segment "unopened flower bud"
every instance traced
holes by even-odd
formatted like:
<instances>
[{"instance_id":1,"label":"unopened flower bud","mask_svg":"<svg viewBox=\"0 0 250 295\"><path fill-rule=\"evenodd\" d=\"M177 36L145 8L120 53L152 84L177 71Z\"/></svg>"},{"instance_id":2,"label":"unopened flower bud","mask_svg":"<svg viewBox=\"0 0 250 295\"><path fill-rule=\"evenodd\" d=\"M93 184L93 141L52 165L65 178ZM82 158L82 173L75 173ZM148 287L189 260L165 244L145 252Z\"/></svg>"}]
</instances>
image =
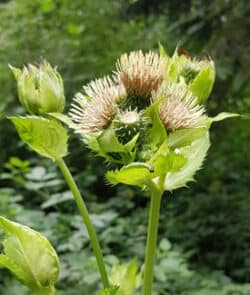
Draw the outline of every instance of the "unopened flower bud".
<instances>
[{"instance_id":1,"label":"unopened flower bud","mask_svg":"<svg viewBox=\"0 0 250 295\"><path fill-rule=\"evenodd\" d=\"M57 112L59 113L63 112L65 104L65 100L63 83L62 79L60 75L54 67L53 69L48 62L44 60L39 66L29 65L22 70L11 66L10 67L17 81L18 93L19 99L24 108L31 114L41 114L53 112Z\"/></svg>"},{"instance_id":2,"label":"unopened flower bud","mask_svg":"<svg viewBox=\"0 0 250 295\"><path fill-rule=\"evenodd\" d=\"M116 134L118 138L118 139L121 143L125 144L131 140L136 134L140 132L140 133L144 131L145 126L146 122L146 119L142 117L142 114L135 111L124 111L123 113L119 114L118 118L116 121Z\"/></svg>"},{"instance_id":3,"label":"unopened flower bud","mask_svg":"<svg viewBox=\"0 0 250 295\"><path fill-rule=\"evenodd\" d=\"M176 51L172 59L171 65L169 69L169 77L170 81L175 82L182 82L186 84L193 95L197 97L200 104L205 102L209 96L212 90L215 79L215 68L214 63L211 58L207 55L202 59L197 59L190 56L183 48L179 47Z\"/></svg>"}]
</instances>

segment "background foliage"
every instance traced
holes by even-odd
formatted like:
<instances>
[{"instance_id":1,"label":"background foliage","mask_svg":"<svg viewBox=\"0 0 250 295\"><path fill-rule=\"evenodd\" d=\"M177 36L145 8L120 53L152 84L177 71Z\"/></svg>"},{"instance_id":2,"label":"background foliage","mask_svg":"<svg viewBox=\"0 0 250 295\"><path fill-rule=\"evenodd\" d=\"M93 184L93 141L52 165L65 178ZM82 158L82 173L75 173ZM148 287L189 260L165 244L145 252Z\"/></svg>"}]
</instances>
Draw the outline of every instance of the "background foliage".
<instances>
[{"instance_id":1,"label":"background foliage","mask_svg":"<svg viewBox=\"0 0 250 295\"><path fill-rule=\"evenodd\" d=\"M22 114L23 109L18 105L15 82L8 68L8 63L16 66L46 58L58 68L63 77L69 105L73 94L80 90L83 84L95 77L99 77L112 70L115 60L123 52L135 49L157 49L159 40L171 54L178 42L195 55L207 51L216 62L217 78L213 94L207 104L211 116L223 110L249 114L250 104L250 40L248 34L250 27L250 1L216 0L205 3L200 0L181 1L107 0L26 0L0 1L0 118L0 211L1 215L23 223L41 231L53 244L59 253L62 269L58 288L64 294L95 294L99 278L89 245L86 231L76 211L72 198L59 173L49 160L41 159L21 143L12 125L2 117L9 114ZM233 119L212 128L212 147L195 184L191 183L189 189L180 190L164 197L161 215L159 246L156 274L155 294L246 294L250 294L250 231L250 202L249 197L250 167L249 150L250 146L249 121ZM102 177L106 168L102 160L94 157L73 134L69 145L72 152L67 160L83 193L87 198L94 223L99 233L108 266L137 257L141 263L144 253L148 201L143 193L126 186L108 187ZM27 290L11 277L7 271L0 269L0 294L28 294Z\"/></svg>"}]
</instances>

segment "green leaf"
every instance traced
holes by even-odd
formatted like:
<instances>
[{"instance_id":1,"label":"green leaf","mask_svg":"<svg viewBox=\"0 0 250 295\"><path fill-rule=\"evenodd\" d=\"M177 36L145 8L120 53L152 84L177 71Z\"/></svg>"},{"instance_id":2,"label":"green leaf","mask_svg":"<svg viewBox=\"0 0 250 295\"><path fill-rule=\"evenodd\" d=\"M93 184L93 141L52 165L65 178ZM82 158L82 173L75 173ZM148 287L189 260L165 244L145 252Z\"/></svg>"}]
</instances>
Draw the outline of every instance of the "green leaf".
<instances>
[{"instance_id":1,"label":"green leaf","mask_svg":"<svg viewBox=\"0 0 250 295\"><path fill-rule=\"evenodd\" d=\"M156 176L164 175L166 173L170 172L174 172L178 171L185 165L187 161L186 157L180 154L174 153L176 152L171 152L169 155L160 161L158 160L162 158L160 157L158 158L155 164Z\"/></svg>"},{"instance_id":2,"label":"green leaf","mask_svg":"<svg viewBox=\"0 0 250 295\"><path fill-rule=\"evenodd\" d=\"M119 170L112 171L108 171L106 175L107 180L112 184L117 184L121 183L130 185L143 186L147 183L147 181L153 177L153 173L151 171L151 166L147 165L144 163L133 163L133 164L125 166Z\"/></svg>"},{"instance_id":3,"label":"green leaf","mask_svg":"<svg viewBox=\"0 0 250 295\"><path fill-rule=\"evenodd\" d=\"M125 150L129 152L132 152L134 149L140 134L138 132L131 140L124 145Z\"/></svg>"},{"instance_id":4,"label":"green leaf","mask_svg":"<svg viewBox=\"0 0 250 295\"><path fill-rule=\"evenodd\" d=\"M139 134L136 134L129 142L124 145L117 140L116 132L114 127L112 123L106 130L105 130L94 140L89 141L88 145L93 149L98 152L99 155L104 157L110 161L116 163L125 164L129 163L133 161L135 157L135 146L139 136Z\"/></svg>"},{"instance_id":5,"label":"green leaf","mask_svg":"<svg viewBox=\"0 0 250 295\"><path fill-rule=\"evenodd\" d=\"M23 72L19 69L9 64L10 65L8 65L12 72L16 80L18 80L22 73Z\"/></svg>"},{"instance_id":6,"label":"green leaf","mask_svg":"<svg viewBox=\"0 0 250 295\"><path fill-rule=\"evenodd\" d=\"M71 191L67 191L62 193L51 194L49 199L43 203L42 202L41 208L44 209L50 208L57 205L62 203L65 202L74 200L72 195Z\"/></svg>"},{"instance_id":7,"label":"green leaf","mask_svg":"<svg viewBox=\"0 0 250 295\"><path fill-rule=\"evenodd\" d=\"M213 118L209 118L209 119L211 123L221 121L225 119L230 118L238 117L241 115L234 113L223 112L221 113L220 113L214 117Z\"/></svg>"},{"instance_id":8,"label":"green leaf","mask_svg":"<svg viewBox=\"0 0 250 295\"><path fill-rule=\"evenodd\" d=\"M16 128L21 139L27 144L35 151L41 155L50 158L54 160L66 156L67 152L67 142L68 138L67 133L64 127L60 123L53 119L46 119L41 117L35 116L31 116L27 117L11 117L9 118L14 124Z\"/></svg>"},{"instance_id":9,"label":"green leaf","mask_svg":"<svg viewBox=\"0 0 250 295\"><path fill-rule=\"evenodd\" d=\"M171 148L179 148L184 146L189 145L195 140L200 138L201 137L207 132L207 128L192 128L190 129L185 129L177 130L169 134L168 139L168 146Z\"/></svg>"},{"instance_id":10,"label":"green leaf","mask_svg":"<svg viewBox=\"0 0 250 295\"><path fill-rule=\"evenodd\" d=\"M167 59L168 60L170 58L163 46L159 41L158 46L159 44L159 50L160 56L161 56Z\"/></svg>"},{"instance_id":11,"label":"green leaf","mask_svg":"<svg viewBox=\"0 0 250 295\"><path fill-rule=\"evenodd\" d=\"M99 294L100 295L116 295L119 288L118 286L113 286L109 288L101 291Z\"/></svg>"},{"instance_id":12,"label":"green leaf","mask_svg":"<svg viewBox=\"0 0 250 295\"><path fill-rule=\"evenodd\" d=\"M198 60L189 56L189 54L182 49L180 54L179 50L182 48L177 47L172 57L169 61L168 69L166 77L166 82L185 83L188 87L188 88L198 99L198 103L203 104L210 94L212 90L214 84L215 78L215 69L214 62L209 58Z\"/></svg>"},{"instance_id":13,"label":"green leaf","mask_svg":"<svg viewBox=\"0 0 250 295\"><path fill-rule=\"evenodd\" d=\"M137 261L135 258L130 264L124 264L118 265L113 267L110 277L110 280L113 285L115 285L119 286L119 288L115 294L116 295L134 295L136 289L140 286L141 280L141 274L138 274Z\"/></svg>"},{"instance_id":14,"label":"green leaf","mask_svg":"<svg viewBox=\"0 0 250 295\"><path fill-rule=\"evenodd\" d=\"M103 131L99 137L97 139L102 150L103 151L106 153L107 152L124 152L124 146L117 140L115 129L111 124L110 127Z\"/></svg>"},{"instance_id":15,"label":"green leaf","mask_svg":"<svg viewBox=\"0 0 250 295\"><path fill-rule=\"evenodd\" d=\"M45 0L40 3L40 8L43 13L47 13L51 11L55 8L55 2L54 4L53 0Z\"/></svg>"},{"instance_id":16,"label":"green leaf","mask_svg":"<svg viewBox=\"0 0 250 295\"><path fill-rule=\"evenodd\" d=\"M168 240L164 238L165 239L162 239L159 245L159 248L164 251L166 252L170 250L171 248L172 247L170 242L168 241L170 240Z\"/></svg>"},{"instance_id":17,"label":"green leaf","mask_svg":"<svg viewBox=\"0 0 250 295\"><path fill-rule=\"evenodd\" d=\"M165 141L158 150L151 158L147 163L139 162L135 162L123 167L119 170L112 171L108 171L106 175L107 180L112 184L116 185L120 183L142 187L146 186L150 179L153 179L159 176L163 176L168 172L172 171L173 172L178 171L185 164L187 160L183 155L175 153L170 151L167 145L167 141Z\"/></svg>"},{"instance_id":18,"label":"green leaf","mask_svg":"<svg viewBox=\"0 0 250 295\"><path fill-rule=\"evenodd\" d=\"M203 64L207 64L201 70L197 76L192 82L189 87L189 90L198 98L198 102L199 104L203 104L209 96L213 88L214 83L215 79L215 69L214 64L212 61L208 62L208 61Z\"/></svg>"},{"instance_id":19,"label":"green leaf","mask_svg":"<svg viewBox=\"0 0 250 295\"><path fill-rule=\"evenodd\" d=\"M83 140L83 141L87 146L90 149L94 151L100 155L101 156L105 156L105 155L100 149L98 141L98 137L94 134L87 134L89 135L84 135Z\"/></svg>"},{"instance_id":20,"label":"green leaf","mask_svg":"<svg viewBox=\"0 0 250 295\"><path fill-rule=\"evenodd\" d=\"M197 140L193 141L191 145L183 147L179 149L179 153L184 156L187 160L186 164L177 172L171 172L167 173L164 186L166 191L171 191L178 188L185 186L187 182L192 181L195 173L201 166L203 162L210 144L209 140L209 136L208 132Z\"/></svg>"},{"instance_id":21,"label":"green leaf","mask_svg":"<svg viewBox=\"0 0 250 295\"><path fill-rule=\"evenodd\" d=\"M150 129L148 135L147 133L148 140L153 146L157 146L161 144L162 144L162 142L166 140L167 134L166 130L159 116L159 105L161 104L162 100L163 99L160 99L146 109L145 111L145 115L149 117L151 122L152 126Z\"/></svg>"},{"instance_id":22,"label":"green leaf","mask_svg":"<svg viewBox=\"0 0 250 295\"><path fill-rule=\"evenodd\" d=\"M182 155L170 151L167 144L167 140L165 140L158 150L152 157L148 163L154 168L154 173L151 178L165 175L167 172L174 171L178 171L186 162L186 158Z\"/></svg>"},{"instance_id":23,"label":"green leaf","mask_svg":"<svg viewBox=\"0 0 250 295\"><path fill-rule=\"evenodd\" d=\"M4 217L0 217L0 227L5 231L5 238L3 242L3 252L0 256L0 265L1 265L9 269L20 281L39 294L54 294L54 285L58 278L59 274L59 262L57 254L47 239L37 232L23 225L10 221Z\"/></svg>"},{"instance_id":24,"label":"green leaf","mask_svg":"<svg viewBox=\"0 0 250 295\"><path fill-rule=\"evenodd\" d=\"M77 124L74 123L69 116L66 115L61 113L47 113L47 115L48 115L67 125L69 128L76 129Z\"/></svg>"}]
</instances>

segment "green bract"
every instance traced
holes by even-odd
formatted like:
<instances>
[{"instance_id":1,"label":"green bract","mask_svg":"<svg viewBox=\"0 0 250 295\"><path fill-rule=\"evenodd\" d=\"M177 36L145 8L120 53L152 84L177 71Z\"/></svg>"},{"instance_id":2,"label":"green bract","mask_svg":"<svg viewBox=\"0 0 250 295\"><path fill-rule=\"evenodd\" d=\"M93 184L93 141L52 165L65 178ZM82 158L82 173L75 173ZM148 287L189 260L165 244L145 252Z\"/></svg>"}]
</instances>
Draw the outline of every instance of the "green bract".
<instances>
[{"instance_id":1,"label":"green bract","mask_svg":"<svg viewBox=\"0 0 250 295\"><path fill-rule=\"evenodd\" d=\"M86 143L91 149L96 151L100 156L105 157L109 161L113 163L122 164L133 162L135 158L135 146L138 139L139 134L136 134L127 144L123 144L117 139L116 132L115 128L111 124L111 126L97 136L93 136L89 135L84 139Z\"/></svg>"},{"instance_id":2,"label":"green bract","mask_svg":"<svg viewBox=\"0 0 250 295\"><path fill-rule=\"evenodd\" d=\"M57 70L52 68L48 62L44 61L37 67L33 65L29 65L21 70L17 68L10 66L11 69L17 81L17 85L19 98L21 103L28 113L33 114L31 115L42 114L52 112L56 112L60 113L64 110L65 102L63 82L61 77Z\"/></svg>"},{"instance_id":3,"label":"green bract","mask_svg":"<svg viewBox=\"0 0 250 295\"><path fill-rule=\"evenodd\" d=\"M137 260L135 259L129 264L123 264L115 266L113 268L111 272L110 278L110 282L114 285L120 286L116 292L115 295L132 295L134 294L136 289L140 286L141 282L141 275L138 271L137 264Z\"/></svg>"},{"instance_id":4,"label":"green bract","mask_svg":"<svg viewBox=\"0 0 250 295\"><path fill-rule=\"evenodd\" d=\"M109 288L101 291L99 294L100 295L117 295L117 290L120 288L117 286L113 286Z\"/></svg>"},{"instance_id":5,"label":"green bract","mask_svg":"<svg viewBox=\"0 0 250 295\"><path fill-rule=\"evenodd\" d=\"M209 56L205 56L203 59L199 59L193 58L185 51L178 46L173 56L169 61L169 67L166 76L166 81L176 82L185 84L190 91L198 98L198 103L202 104L206 101L210 94L212 90L214 84L215 78L215 66L213 60Z\"/></svg>"},{"instance_id":6,"label":"green bract","mask_svg":"<svg viewBox=\"0 0 250 295\"><path fill-rule=\"evenodd\" d=\"M178 153L183 156L186 160L185 164L181 166L175 171L168 171L165 177L164 184L164 189L170 191L185 186L188 181L192 181L194 175L198 169L200 169L206 155L208 149L210 145L208 133L207 131L205 134L188 145L178 148Z\"/></svg>"},{"instance_id":7,"label":"green bract","mask_svg":"<svg viewBox=\"0 0 250 295\"><path fill-rule=\"evenodd\" d=\"M7 268L22 282L37 294L52 295L55 293L54 285L58 278L59 274L59 262L58 257L54 249L46 238L39 233L23 225L10 221L4 217L0 217L0 228L5 232L5 237L2 242L3 246L3 252L0 256L0 265L1 265Z\"/></svg>"},{"instance_id":8,"label":"green bract","mask_svg":"<svg viewBox=\"0 0 250 295\"><path fill-rule=\"evenodd\" d=\"M29 116L25 117L11 117L9 118L14 124L16 128L21 139L27 144L34 150L41 155L52 159L53 160L66 156L67 152L67 142L68 138L67 133L65 129L59 122L54 119L48 119L40 117L34 116Z\"/></svg>"}]
</instances>

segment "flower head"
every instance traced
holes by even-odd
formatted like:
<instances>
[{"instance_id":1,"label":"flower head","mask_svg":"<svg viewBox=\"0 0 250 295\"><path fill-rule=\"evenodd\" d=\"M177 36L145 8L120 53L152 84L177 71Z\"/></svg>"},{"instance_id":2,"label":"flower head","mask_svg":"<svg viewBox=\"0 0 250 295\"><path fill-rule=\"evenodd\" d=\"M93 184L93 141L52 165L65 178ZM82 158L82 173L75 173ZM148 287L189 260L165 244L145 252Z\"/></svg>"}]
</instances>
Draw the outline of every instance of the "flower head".
<instances>
[{"instance_id":1,"label":"flower head","mask_svg":"<svg viewBox=\"0 0 250 295\"><path fill-rule=\"evenodd\" d=\"M115 124L116 129L116 133L118 140L124 144L130 141L137 133L141 132L145 125L145 119L142 114L142 112L138 112L135 110L125 110L127 111L123 111L118 114L116 119L115 120L116 126Z\"/></svg>"},{"instance_id":2,"label":"flower head","mask_svg":"<svg viewBox=\"0 0 250 295\"><path fill-rule=\"evenodd\" d=\"M172 84L167 86L161 87L158 91L153 94L153 100L162 99L164 100L160 105L159 110L159 114L160 118L164 125L167 130L173 130L200 127L204 126L204 121L206 117L204 114L205 110L203 107L197 104L197 100L187 88L182 85Z\"/></svg>"},{"instance_id":3,"label":"flower head","mask_svg":"<svg viewBox=\"0 0 250 295\"><path fill-rule=\"evenodd\" d=\"M30 64L22 70L11 66L10 67L17 81L18 92L19 98L21 103L27 111L31 114L40 114L52 112L57 112L61 113L63 111L65 104L64 90L62 78L55 68L52 68L48 62L44 60L39 66L35 66Z\"/></svg>"},{"instance_id":4,"label":"flower head","mask_svg":"<svg viewBox=\"0 0 250 295\"><path fill-rule=\"evenodd\" d=\"M74 99L75 103L71 106L70 115L75 122L78 123L77 129L76 131L80 133L90 133L97 132L106 128L113 119L115 115L116 111L116 103L122 99L126 94L124 87L121 85L116 85L110 77L105 77L91 82L87 86L83 87L87 96L86 96L81 93L77 93Z\"/></svg>"},{"instance_id":5,"label":"flower head","mask_svg":"<svg viewBox=\"0 0 250 295\"><path fill-rule=\"evenodd\" d=\"M156 91L163 81L167 66L166 59L162 58L158 54L151 52L151 51L145 54L141 51L134 51L128 54L123 54L116 64L118 78L123 84L127 92L128 98L135 99L137 98L146 100L150 98L152 91Z\"/></svg>"}]
</instances>

